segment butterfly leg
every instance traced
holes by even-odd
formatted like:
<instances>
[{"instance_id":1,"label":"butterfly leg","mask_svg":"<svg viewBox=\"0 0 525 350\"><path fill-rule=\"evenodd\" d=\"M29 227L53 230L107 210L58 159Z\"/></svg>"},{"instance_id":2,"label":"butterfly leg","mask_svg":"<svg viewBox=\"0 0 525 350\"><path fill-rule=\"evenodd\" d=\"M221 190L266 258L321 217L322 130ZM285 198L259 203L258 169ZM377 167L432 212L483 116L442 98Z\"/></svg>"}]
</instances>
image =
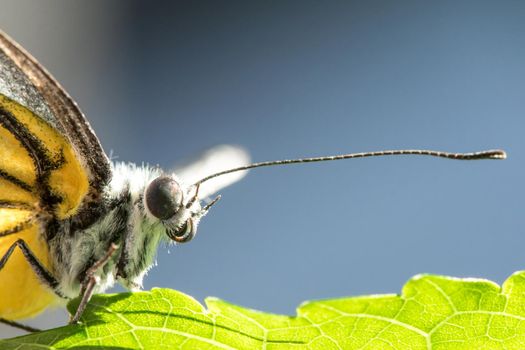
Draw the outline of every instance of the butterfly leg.
<instances>
[{"instance_id":1,"label":"butterfly leg","mask_svg":"<svg viewBox=\"0 0 525 350\"><path fill-rule=\"evenodd\" d=\"M19 239L11 245L0 260L0 271L1 271L12 255L16 247L19 247L26 259L40 280L51 289L60 297L64 298L64 295L59 291L58 287L59 283L42 263L38 259L31 250L23 239ZM0 318L0 322L8 325L17 328L30 332L40 331L38 329L6 319Z\"/></svg>"},{"instance_id":2,"label":"butterfly leg","mask_svg":"<svg viewBox=\"0 0 525 350\"><path fill-rule=\"evenodd\" d=\"M40 329L36 328L20 323L2 318L0 318L0 323L2 323L9 326L23 330L30 333L38 332L42 331Z\"/></svg>"},{"instance_id":3,"label":"butterfly leg","mask_svg":"<svg viewBox=\"0 0 525 350\"><path fill-rule=\"evenodd\" d=\"M69 323L74 324L78 323L86 307L94 292L94 288L95 288L98 282L95 272L106 264L117 249L118 248L116 244L112 243L104 256L93 264L86 272L86 275L82 283L81 294L81 299L77 309L75 313L71 319Z\"/></svg>"}]
</instances>

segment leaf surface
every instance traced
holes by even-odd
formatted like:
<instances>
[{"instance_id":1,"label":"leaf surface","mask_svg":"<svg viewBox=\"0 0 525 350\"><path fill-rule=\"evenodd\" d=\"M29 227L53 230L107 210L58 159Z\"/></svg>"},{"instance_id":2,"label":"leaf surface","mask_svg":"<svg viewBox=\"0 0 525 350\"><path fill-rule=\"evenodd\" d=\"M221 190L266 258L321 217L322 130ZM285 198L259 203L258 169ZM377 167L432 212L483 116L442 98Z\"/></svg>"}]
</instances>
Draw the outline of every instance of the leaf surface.
<instances>
[{"instance_id":1,"label":"leaf surface","mask_svg":"<svg viewBox=\"0 0 525 350\"><path fill-rule=\"evenodd\" d=\"M418 275L408 281L400 295L375 295L307 302L299 307L296 316L273 315L237 306L215 298L207 298L205 307L191 297L173 290L157 289L147 292L98 295L93 298L83 316L82 325L71 325L25 336L0 341L0 349L59 349L63 348L84 349L163 349L264 349L268 350L293 349L525 349L525 272L514 273L501 287L491 281L479 279L461 279L440 276ZM74 301L69 308L77 307Z\"/></svg>"}]
</instances>

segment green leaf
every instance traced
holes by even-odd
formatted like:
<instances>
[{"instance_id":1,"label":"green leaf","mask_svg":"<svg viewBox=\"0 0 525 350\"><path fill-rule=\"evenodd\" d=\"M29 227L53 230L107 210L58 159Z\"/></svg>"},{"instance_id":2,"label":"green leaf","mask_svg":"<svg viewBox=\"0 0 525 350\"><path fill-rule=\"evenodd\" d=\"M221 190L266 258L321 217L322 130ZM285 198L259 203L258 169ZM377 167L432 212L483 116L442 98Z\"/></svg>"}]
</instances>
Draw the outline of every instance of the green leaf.
<instances>
[{"instance_id":1,"label":"green leaf","mask_svg":"<svg viewBox=\"0 0 525 350\"><path fill-rule=\"evenodd\" d=\"M402 295L376 295L309 302L300 306L296 317L268 314L236 306L214 298L207 298L205 307L187 295L167 289L155 289L150 292L129 293L94 296L83 317L83 324L67 326L21 337L0 341L0 349L52 349L63 348L86 349L90 348L119 349L127 348L160 349L265 349L269 350L290 349L525 349L525 272L519 272L510 277L501 288L493 282L479 279L458 279L449 277L422 275L414 277L404 286ZM71 310L77 305L70 305Z\"/></svg>"}]
</instances>

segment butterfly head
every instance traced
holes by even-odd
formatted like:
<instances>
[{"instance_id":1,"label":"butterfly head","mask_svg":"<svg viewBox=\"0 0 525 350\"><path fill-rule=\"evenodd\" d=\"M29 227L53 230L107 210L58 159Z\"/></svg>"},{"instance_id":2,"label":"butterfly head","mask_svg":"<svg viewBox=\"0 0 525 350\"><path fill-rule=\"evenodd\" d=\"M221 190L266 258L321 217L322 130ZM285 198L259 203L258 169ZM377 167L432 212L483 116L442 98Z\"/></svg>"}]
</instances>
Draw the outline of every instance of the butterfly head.
<instances>
[{"instance_id":1,"label":"butterfly head","mask_svg":"<svg viewBox=\"0 0 525 350\"><path fill-rule=\"evenodd\" d=\"M162 222L166 229L166 233L169 238L178 243L185 243L190 241L195 236L200 218L205 215L211 206L216 203L220 197L218 197L209 204L201 208L199 197L199 186L193 186L185 190L174 176L165 175L161 175L150 182L147 186L144 193L144 201L145 207L149 214Z\"/></svg>"}]
</instances>

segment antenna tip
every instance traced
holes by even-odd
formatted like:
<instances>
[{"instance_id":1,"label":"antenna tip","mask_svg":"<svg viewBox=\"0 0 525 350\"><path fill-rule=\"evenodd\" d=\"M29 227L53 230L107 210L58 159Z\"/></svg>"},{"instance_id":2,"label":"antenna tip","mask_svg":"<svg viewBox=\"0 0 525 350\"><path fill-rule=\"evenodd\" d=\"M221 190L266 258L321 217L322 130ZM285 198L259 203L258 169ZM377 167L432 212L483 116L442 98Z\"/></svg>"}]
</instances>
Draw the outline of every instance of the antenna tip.
<instances>
[{"instance_id":1,"label":"antenna tip","mask_svg":"<svg viewBox=\"0 0 525 350\"><path fill-rule=\"evenodd\" d=\"M506 159L507 157L507 155L505 151L503 150L492 150L494 151L489 151L489 158L492 159Z\"/></svg>"}]
</instances>

